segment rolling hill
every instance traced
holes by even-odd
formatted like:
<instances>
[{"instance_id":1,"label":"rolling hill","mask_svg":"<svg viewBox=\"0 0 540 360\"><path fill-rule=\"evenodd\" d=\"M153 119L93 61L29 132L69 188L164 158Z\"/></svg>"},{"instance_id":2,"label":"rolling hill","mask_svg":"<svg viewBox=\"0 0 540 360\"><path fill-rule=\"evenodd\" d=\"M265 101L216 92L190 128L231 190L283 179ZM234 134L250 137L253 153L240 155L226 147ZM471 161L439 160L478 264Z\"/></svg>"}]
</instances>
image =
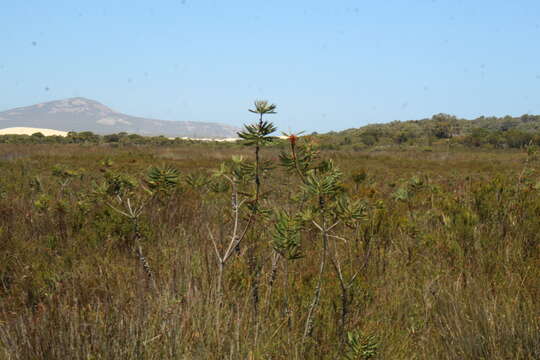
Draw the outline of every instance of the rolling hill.
<instances>
[{"instance_id":1,"label":"rolling hill","mask_svg":"<svg viewBox=\"0 0 540 360\"><path fill-rule=\"evenodd\" d=\"M471 120L459 118L455 116L441 113L425 119L404 121L395 121L387 123L371 124L362 127L348 129L343 131L326 133L319 136L320 141L326 145L339 146L343 145L359 146L415 144L419 145L430 144L439 140L451 139L465 144L477 146L488 143L496 147L520 147L532 140L535 144L540 142L540 115L533 115L525 114L519 117L506 116L502 117L488 117L482 116Z\"/></svg>"}]
</instances>

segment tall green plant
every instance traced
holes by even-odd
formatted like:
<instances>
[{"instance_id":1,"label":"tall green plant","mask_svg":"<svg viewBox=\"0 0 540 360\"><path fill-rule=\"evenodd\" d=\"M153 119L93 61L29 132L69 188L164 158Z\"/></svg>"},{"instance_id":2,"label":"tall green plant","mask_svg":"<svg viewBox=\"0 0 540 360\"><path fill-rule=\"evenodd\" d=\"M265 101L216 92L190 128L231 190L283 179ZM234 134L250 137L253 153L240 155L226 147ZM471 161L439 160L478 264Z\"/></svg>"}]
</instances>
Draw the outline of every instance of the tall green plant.
<instances>
[{"instance_id":1,"label":"tall green plant","mask_svg":"<svg viewBox=\"0 0 540 360\"><path fill-rule=\"evenodd\" d=\"M347 241L332 233L341 225L350 225L364 218L366 210L362 203L351 201L343 185L343 175L331 160L318 160L318 153L311 141L300 145L298 136L291 133L288 137L290 146L289 153L282 152L280 156L281 164L287 171L297 174L300 181L299 191L302 208L300 215L305 223L313 227L319 232L321 241L320 252L319 268L313 296L308 307L301 344L303 348L307 339L312 333L314 325L314 318L320 303L323 290L324 275L329 259L334 270L342 292L341 297L342 309L340 319L340 330L343 340L345 335L345 326L350 300L350 290L359 272L355 272L347 279L344 273L342 263L337 254L335 241L330 240L341 239Z\"/></svg>"},{"instance_id":2,"label":"tall green plant","mask_svg":"<svg viewBox=\"0 0 540 360\"><path fill-rule=\"evenodd\" d=\"M231 162L222 164L221 168L214 175L225 179L230 185L231 192L232 220L233 226L228 243L224 244L218 242L209 227L209 232L218 262L217 290L218 302L218 308L217 325L220 326L224 288L223 287L223 278L225 267L235 251L239 252L240 246L254 225L256 218L261 212L259 205L261 194L261 172L271 169L271 162L261 160L260 152L262 147L272 142L274 138L270 135L277 129L273 123L264 120L264 115L275 114L276 105L263 100L259 100L254 102L255 108L248 111L259 115L258 121L252 124L245 125L243 130L237 134L244 141L244 145L254 147L254 154L255 158L253 164L240 157L233 157ZM255 310L255 318L257 318L258 290L258 281L256 273L252 273L252 293ZM252 252L250 258L252 270L259 267ZM241 215L245 207L248 211L248 217L246 221L242 221ZM244 191L241 187L250 183L254 184L251 190Z\"/></svg>"}]
</instances>

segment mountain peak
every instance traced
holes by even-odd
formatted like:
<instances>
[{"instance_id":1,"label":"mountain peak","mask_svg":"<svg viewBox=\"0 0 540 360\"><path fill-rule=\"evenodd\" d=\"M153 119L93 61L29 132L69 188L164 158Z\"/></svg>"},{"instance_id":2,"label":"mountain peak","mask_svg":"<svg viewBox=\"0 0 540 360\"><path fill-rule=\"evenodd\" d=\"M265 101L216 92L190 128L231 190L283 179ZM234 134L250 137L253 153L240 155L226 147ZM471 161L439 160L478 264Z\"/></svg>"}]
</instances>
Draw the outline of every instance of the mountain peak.
<instances>
[{"instance_id":1,"label":"mountain peak","mask_svg":"<svg viewBox=\"0 0 540 360\"><path fill-rule=\"evenodd\" d=\"M59 113L93 113L100 116L107 116L115 113L115 111L100 103L94 100L81 97L74 97L72 98L62 99L39 104L32 106L46 111L50 114Z\"/></svg>"}]
</instances>

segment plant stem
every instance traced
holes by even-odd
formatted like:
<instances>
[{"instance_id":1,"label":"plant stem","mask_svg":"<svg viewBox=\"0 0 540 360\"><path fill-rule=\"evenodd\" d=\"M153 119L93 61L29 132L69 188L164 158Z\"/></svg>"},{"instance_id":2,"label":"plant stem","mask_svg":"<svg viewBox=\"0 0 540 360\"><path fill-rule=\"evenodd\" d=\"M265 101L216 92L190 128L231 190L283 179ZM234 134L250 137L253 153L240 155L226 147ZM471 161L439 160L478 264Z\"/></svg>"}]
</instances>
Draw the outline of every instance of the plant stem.
<instances>
[{"instance_id":1,"label":"plant stem","mask_svg":"<svg viewBox=\"0 0 540 360\"><path fill-rule=\"evenodd\" d=\"M325 219L323 218L321 235L322 233L322 247L321 258L319 267L318 280L313 299L309 308L308 313L305 324L303 337L302 338L302 347L303 349L307 336L311 334L313 327L313 315L319 303L321 297L323 276L325 268L327 255L328 240L328 236Z\"/></svg>"}]
</instances>

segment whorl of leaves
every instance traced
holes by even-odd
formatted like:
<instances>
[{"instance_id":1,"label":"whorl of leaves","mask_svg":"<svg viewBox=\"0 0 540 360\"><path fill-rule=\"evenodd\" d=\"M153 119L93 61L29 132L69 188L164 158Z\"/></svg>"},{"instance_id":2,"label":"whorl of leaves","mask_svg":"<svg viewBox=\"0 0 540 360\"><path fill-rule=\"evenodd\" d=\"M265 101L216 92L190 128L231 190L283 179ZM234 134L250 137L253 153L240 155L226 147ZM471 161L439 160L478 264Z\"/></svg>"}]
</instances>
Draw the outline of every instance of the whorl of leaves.
<instances>
[{"instance_id":1,"label":"whorl of leaves","mask_svg":"<svg viewBox=\"0 0 540 360\"><path fill-rule=\"evenodd\" d=\"M348 360L366 360L374 358L377 356L379 345L376 337L372 335L362 335L357 332L348 332L347 337L347 343L349 350L345 357Z\"/></svg>"},{"instance_id":2,"label":"whorl of leaves","mask_svg":"<svg viewBox=\"0 0 540 360\"><path fill-rule=\"evenodd\" d=\"M210 179L206 174L196 173L191 173L187 175L185 180L188 185L194 189L200 189L207 185L210 181Z\"/></svg>"},{"instance_id":3,"label":"whorl of leaves","mask_svg":"<svg viewBox=\"0 0 540 360\"><path fill-rule=\"evenodd\" d=\"M146 181L150 190L155 192L164 191L168 191L177 186L180 177L180 173L177 169L170 167L164 167L164 168L153 166L148 170L147 177Z\"/></svg>"},{"instance_id":4,"label":"whorl of leaves","mask_svg":"<svg viewBox=\"0 0 540 360\"><path fill-rule=\"evenodd\" d=\"M339 170L335 169L332 164L328 165L327 163L322 171L309 170L305 179L305 184L302 189L308 194L322 196L327 196L336 195L343 192L344 189L341 182L342 174Z\"/></svg>"},{"instance_id":5,"label":"whorl of leaves","mask_svg":"<svg viewBox=\"0 0 540 360\"><path fill-rule=\"evenodd\" d=\"M211 181L209 185L210 190L215 193L223 193L228 191L230 187L228 182L224 181Z\"/></svg>"},{"instance_id":6,"label":"whorl of leaves","mask_svg":"<svg viewBox=\"0 0 540 360\"><path fill-rule=\"evenodd\" d=\"M273 141L275 137L269 136L278 129L271 122L263 121L262 117L266 114L275 114L276 105L268 103L268 101L262 100L257 100L254 104L256 109L249 109L249 111L260 115L259 122L252 124L244 125L244 130L238 133L239 137L244 140L244 144L248 146L254 145L261 146L265 145Z\"/></svg>"},{"instance_id":7,"label":"whorl of leaves","mask_svg":"<svg viewBox=\"0 0 540 360\"><path fill-rule=\"evenodd\" d=\"M34 191L38 193L43 191L43 185L40 177L38 176L34 176L30 181L30 188Z\"/></svg>"},{"instance_id":8,"label":"whorl of leaves","mask_svg":"<svg viewBox=\"0 0 540 360\"><path fill-rule=\"evenodd\" d=\"M260 123L244 125L244 130L238 133L239 137L244 140L244 144L248 146L256 144L263 145L267 144L273 141L274 137L268 135L276 131L276 127L270 122L266 121L261 121Z\"/></svg>"},{"instance_id":9,"label":"whorl of leaves","mask_svg":"<svg viewBox=\"0 0 540 360\"><path fill-rule=\"evenodd\" d=\"M313 149L313 147L306 145L302 144L295 148L295 156L289 153L285 152L281 152L279 156L280 161L282 166L289 172L300 171L304 175L311 168L311 164L318 158L318 152Z\"/></svg>"},{"instance_id":10,"label":"whorl of leaves","mask_svg":"<svg viewBox=\"0 0 540 360\"><path fill-rule=\"evenodd\" d=\"M122 196L128 194L136 188L138 184L137 180L136 180L128 175L111 172L107 172L105 175L105 184L98 188L96 192L104 192L108 195L113 196Z\"/></svg>"},{"instance_id":11,"label":"whorl of leaves","mask_svg":"<svg viewBox=\"0 0 540 360\"><path fill-rule=\"evenodd\" d=\"M399 201L406 202L409 200L419 191L426 185L423 180L416 176L410 179L405 185L401 187L393 193L393 198Z\"/></svg>"},{"instance_id":12,"label":"whorl of leaves","mask_svg":"<svg viewBox=\"0 0 540 360\"><path fill-rule=\"evenodd\" d=\"M276 105L268 103L268 101L264 100L257 100L254 102L255 108L256 109L248 109L250 112L260 114L275 114Z\"/></svg>"},{"instance_id":13,"label":"whorl of leaves","mask_svg":"<svg viewBox=\"0 0 540 360\"><path fill-rule=\"evenodd\" d=\"M367 207L363 202L359 201L351 201L347 196L341 196L336 203L334 211L339 219L348 226L352 227L355 222L362 220L367 218Z\"/></svg>"},{"instance_id":14,"label":"whorl of leaves","mask_svg":"<svg viewBox=\"0 0 540 360\"><path fill-rule=\"evenodd\" d=\"M302 224L301 219L290 216L286 213L279 210L276 215L276 220L272 234L272 240L271 244L274 250L287 260L293 260L301 258L303 256L300 248L301 237L300 239L300 232Z\"/></svg>"}]
</instances>

